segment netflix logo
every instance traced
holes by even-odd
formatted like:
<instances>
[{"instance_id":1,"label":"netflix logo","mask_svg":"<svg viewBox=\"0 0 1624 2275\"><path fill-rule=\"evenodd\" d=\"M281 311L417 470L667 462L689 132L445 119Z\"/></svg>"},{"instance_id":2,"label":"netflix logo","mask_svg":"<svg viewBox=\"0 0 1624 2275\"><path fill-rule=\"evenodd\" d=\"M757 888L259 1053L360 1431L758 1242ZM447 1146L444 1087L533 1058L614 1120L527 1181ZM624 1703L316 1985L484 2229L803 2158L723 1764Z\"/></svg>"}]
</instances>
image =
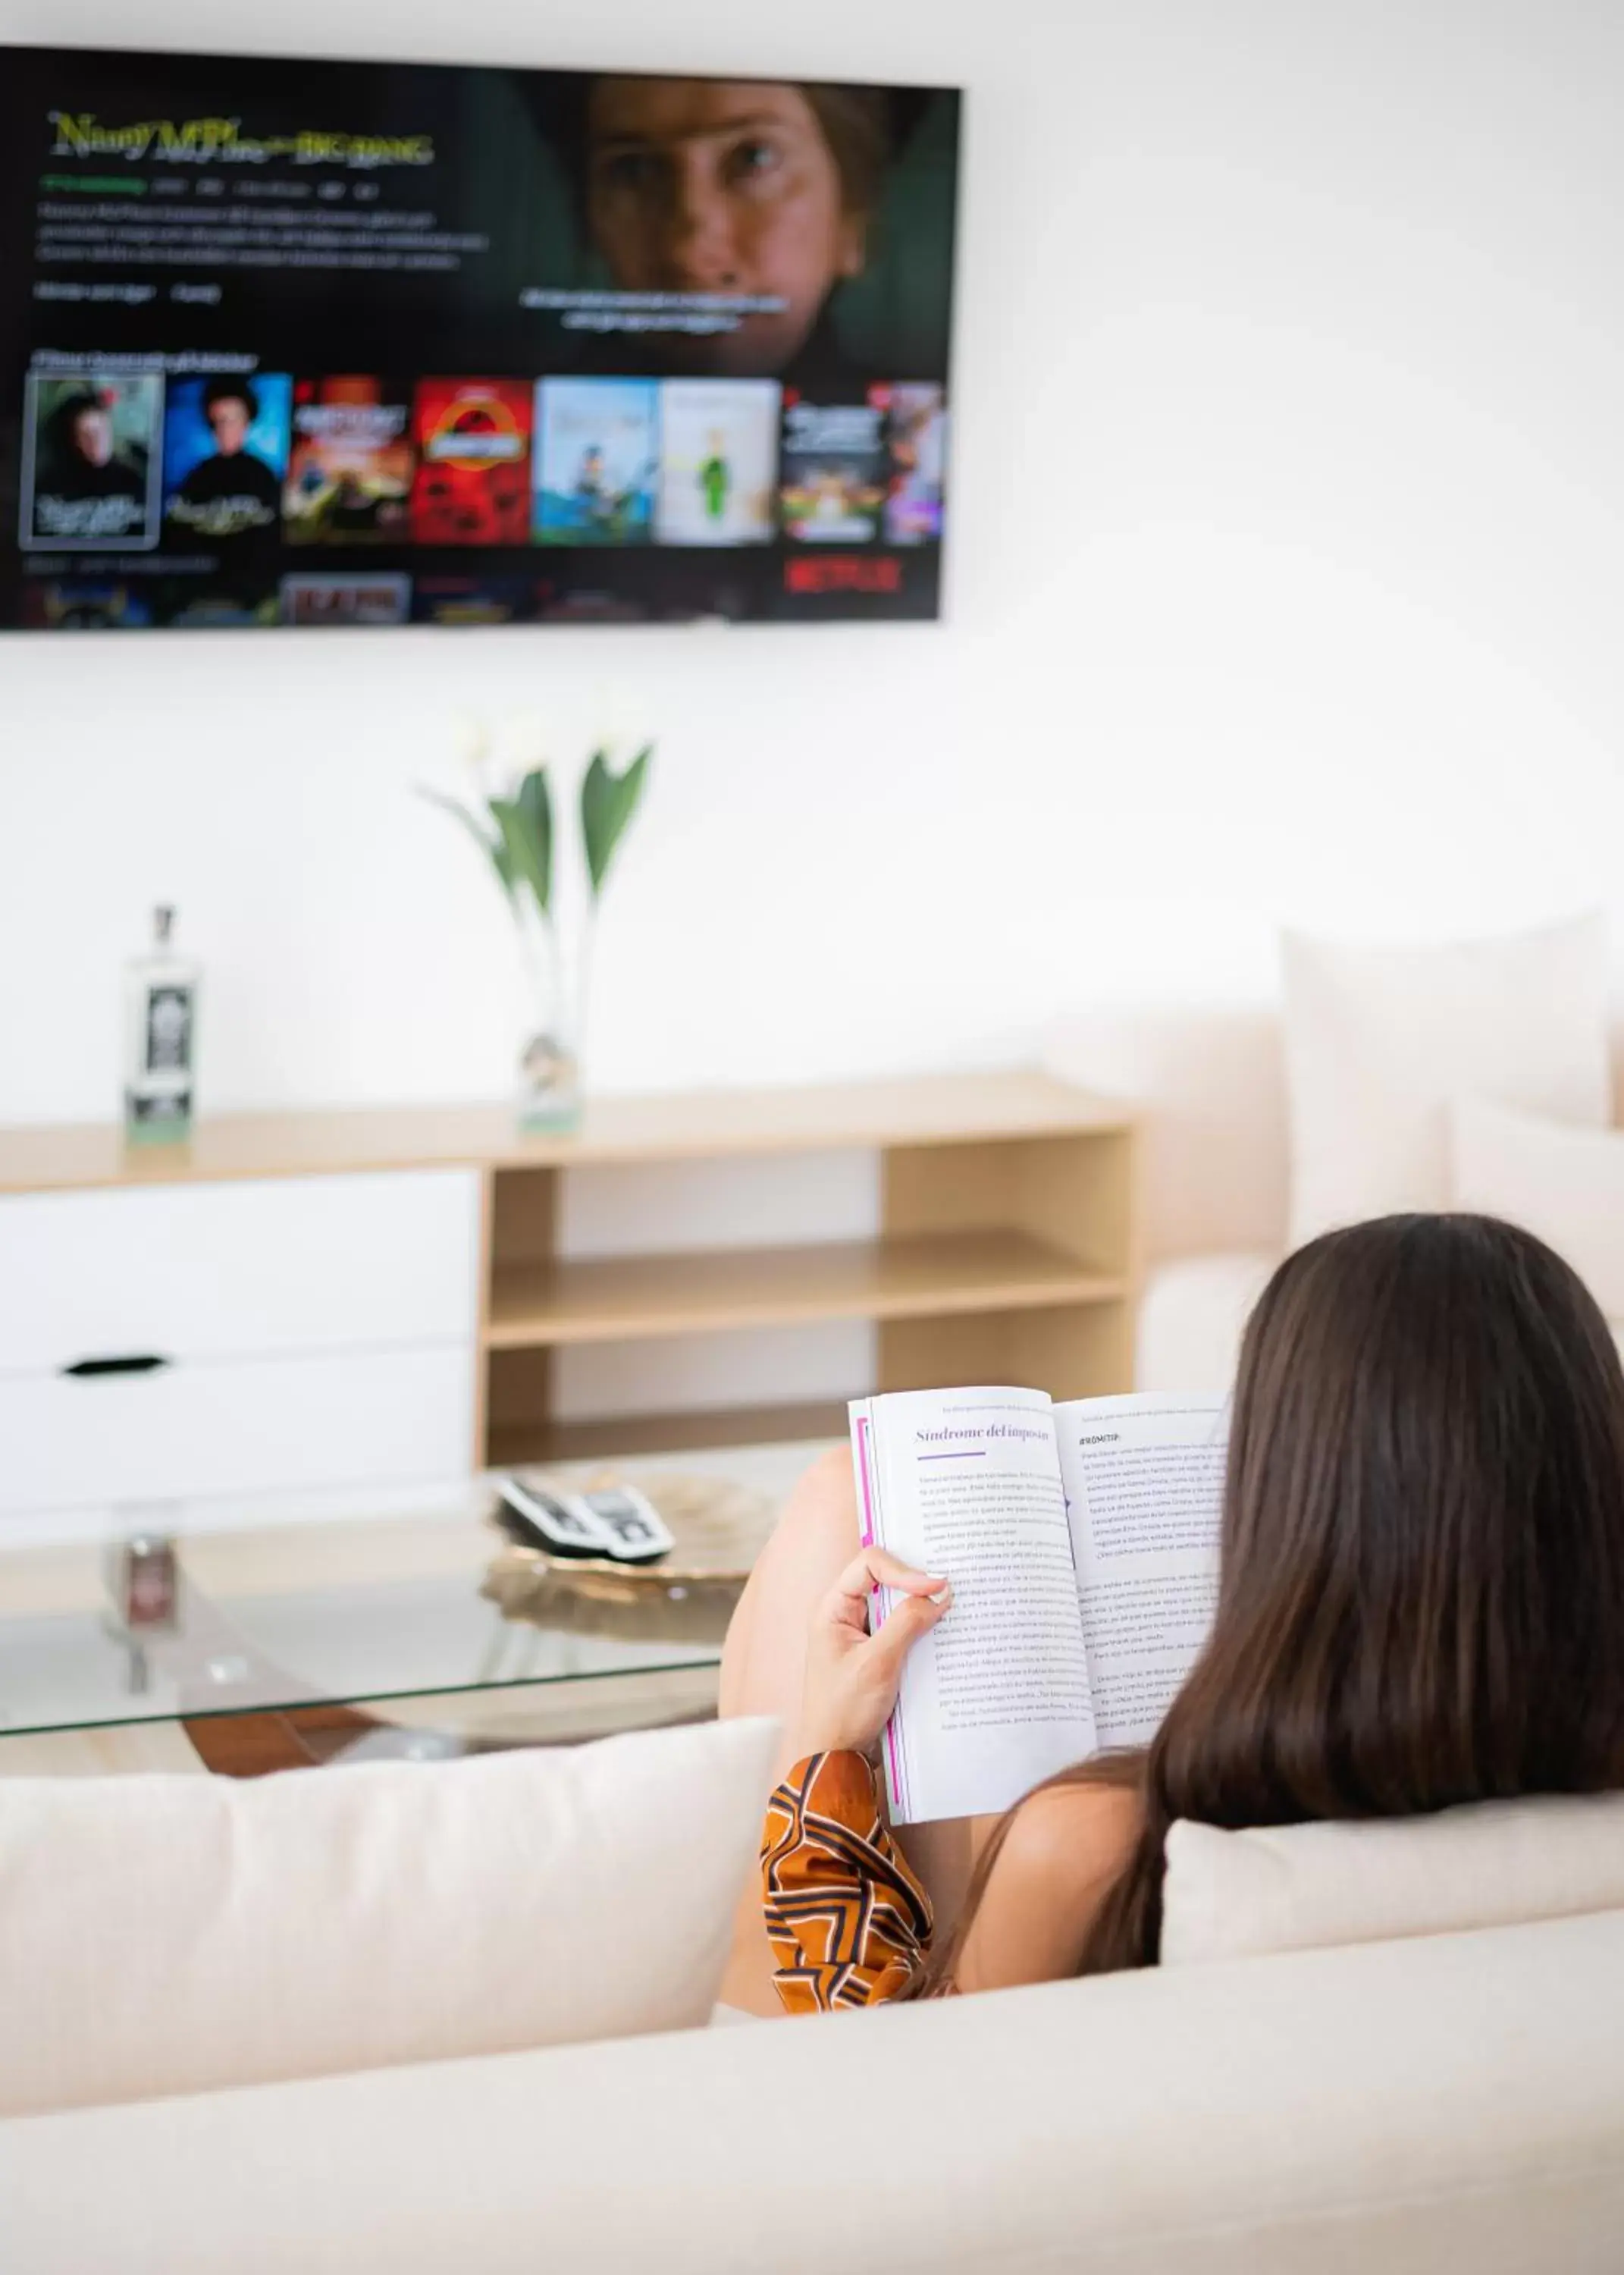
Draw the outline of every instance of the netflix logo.
<instances>
[{"instance_id":1,"label":"netflix logo","mask_svg":"<svg viewBox=\"0 0 1624 2275\"><path fill-rule=\"evenodd\" d=\"M896 558L845 554L821 554L785 562L785 591L797 596L848 593L897 594L903 590L903 563Z\"/></svg>"}]
</instances>

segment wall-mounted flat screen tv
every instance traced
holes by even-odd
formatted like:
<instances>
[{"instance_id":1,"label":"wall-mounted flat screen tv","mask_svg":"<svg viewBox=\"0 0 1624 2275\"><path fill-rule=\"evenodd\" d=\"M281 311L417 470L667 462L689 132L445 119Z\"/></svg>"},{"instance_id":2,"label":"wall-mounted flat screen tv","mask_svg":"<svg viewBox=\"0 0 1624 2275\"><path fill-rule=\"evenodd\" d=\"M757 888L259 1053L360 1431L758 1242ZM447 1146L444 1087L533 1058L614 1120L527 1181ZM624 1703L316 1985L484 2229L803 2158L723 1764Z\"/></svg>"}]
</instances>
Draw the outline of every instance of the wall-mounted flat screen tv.
<instances>
[{"instance_id":1,"label":"wall-mounted flat screen tv","mask_svg":"<svg viewBox=\"0 0 1624 2275\"><path fill-rule=\"evenodd\" d=\"M0 49L0 627L50 630L729 620L929 619L938 616L945 525L959 96L926 87L10 48Z\"/></svg>"}]
</instances>

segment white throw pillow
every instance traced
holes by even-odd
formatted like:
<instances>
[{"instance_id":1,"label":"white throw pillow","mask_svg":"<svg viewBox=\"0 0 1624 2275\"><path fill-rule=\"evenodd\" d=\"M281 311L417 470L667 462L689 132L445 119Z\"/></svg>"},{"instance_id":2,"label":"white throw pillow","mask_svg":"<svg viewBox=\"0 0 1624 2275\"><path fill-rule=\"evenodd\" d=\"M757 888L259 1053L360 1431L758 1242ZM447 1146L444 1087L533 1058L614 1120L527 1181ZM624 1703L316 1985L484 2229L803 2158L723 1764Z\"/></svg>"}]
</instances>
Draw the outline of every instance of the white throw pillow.
<instances>
[{"instance_id":1,"label":"white throw pillow","mask_svg":"<svg viewBox=\"0 0 1624 2275\"><path fill-rule=\"evenodd\" d=\"M443 1765L394 1764L291 1772L252 1781L166 1776L0 1781L0 2115L119 2101L704 2024L714 2000L729 1946L733 1914L757 1851L778 1725L753 1719L625 1736L578 1749L520 1750Z\"/></svg>"},{"instance_id":2,"label":"white throw pillow","mask_svg":"<svg viewBox=\"0 0 1624 2275\"><path fill-rule=\"evenodd\" d=\"M1624 1793L1594 1796L1542 1796L1455 1808L1424 1817L1231 1831L1180 1819L1167 1836L1161 1963L1178 1964L1494 1927L1624 1908Z\"/></svg>"},{"instance_id":3,"label":"white throw pillow","mask_svg":"<svg viewBox=\"0 0 1624 2275\"><path fill-rule=\"evenodd\" d=\"M1461 1208L1506 1219L1534 1233L1565 1258L1582 1279L1609 1320L1624 1320L1624 1131L1576 1128L1475 1100L1461 1100L1454 1111L1454 1206Z\"/></svg>"},{"instance_id":4,"label":"white throw pillow","mask_svg":"<svg viewBox=\"0 0 1624 2275\"><path fill-rule=\"evenodd\" d=\"M1449 1102L1469 1095L1581 1124L1605 1125L1611 1106L1606 935L1602 919L1592 917L1540 931L1481 941L1411 949L1340 945L1288 934L1284 941L1288 1083L1292 1153L1291 1242L1295 1247L1331 1228L1397 1211L1446 1209L1451 1197Z\"/></svg>"}]
</instances>

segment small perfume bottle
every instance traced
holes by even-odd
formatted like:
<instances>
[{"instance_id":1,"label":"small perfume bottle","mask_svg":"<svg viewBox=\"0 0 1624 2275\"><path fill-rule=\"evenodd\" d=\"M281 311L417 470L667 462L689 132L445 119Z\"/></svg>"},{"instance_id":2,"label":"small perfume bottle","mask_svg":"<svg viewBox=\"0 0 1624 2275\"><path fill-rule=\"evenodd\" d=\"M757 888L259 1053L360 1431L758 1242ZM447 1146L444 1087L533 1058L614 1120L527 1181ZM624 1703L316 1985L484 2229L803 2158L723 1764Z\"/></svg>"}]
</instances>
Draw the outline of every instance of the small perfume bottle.
<instances>
[{"instance_id":1,"label":"small perfume bottle","mask_svg":"<svg viewBox=\"0 0 1624 2275\"><path fill-rule=\"evenodd\" d=\"M154 911L152 949L127 964L125 1114L126 1137L130 1142L184 1141L190 1136L193 1120L195 1036L200 970L194 963L177 955L172 946L175 911L161 906Z\"/></svg>"}]
</instances>

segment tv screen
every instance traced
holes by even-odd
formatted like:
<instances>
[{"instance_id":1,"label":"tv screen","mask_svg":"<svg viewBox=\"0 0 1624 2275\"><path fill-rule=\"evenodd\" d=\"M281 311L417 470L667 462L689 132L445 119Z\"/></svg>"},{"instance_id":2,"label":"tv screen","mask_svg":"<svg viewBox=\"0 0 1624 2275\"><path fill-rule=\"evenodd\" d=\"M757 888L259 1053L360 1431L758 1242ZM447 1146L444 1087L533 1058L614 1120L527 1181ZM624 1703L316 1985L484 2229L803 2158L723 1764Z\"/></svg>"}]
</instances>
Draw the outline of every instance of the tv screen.
<instances>
[{"instance_id":1,"label":"tv screen","mask_svg":"<svg viewBox=\"0 0 1624 2275\"><path fill-rule=\"evenodd\" d=\"M959 96L925 87L0 48L0 626L39 630L731 620L930 619L939 613L944 528Z\"/></svg>"}]
</instances>

